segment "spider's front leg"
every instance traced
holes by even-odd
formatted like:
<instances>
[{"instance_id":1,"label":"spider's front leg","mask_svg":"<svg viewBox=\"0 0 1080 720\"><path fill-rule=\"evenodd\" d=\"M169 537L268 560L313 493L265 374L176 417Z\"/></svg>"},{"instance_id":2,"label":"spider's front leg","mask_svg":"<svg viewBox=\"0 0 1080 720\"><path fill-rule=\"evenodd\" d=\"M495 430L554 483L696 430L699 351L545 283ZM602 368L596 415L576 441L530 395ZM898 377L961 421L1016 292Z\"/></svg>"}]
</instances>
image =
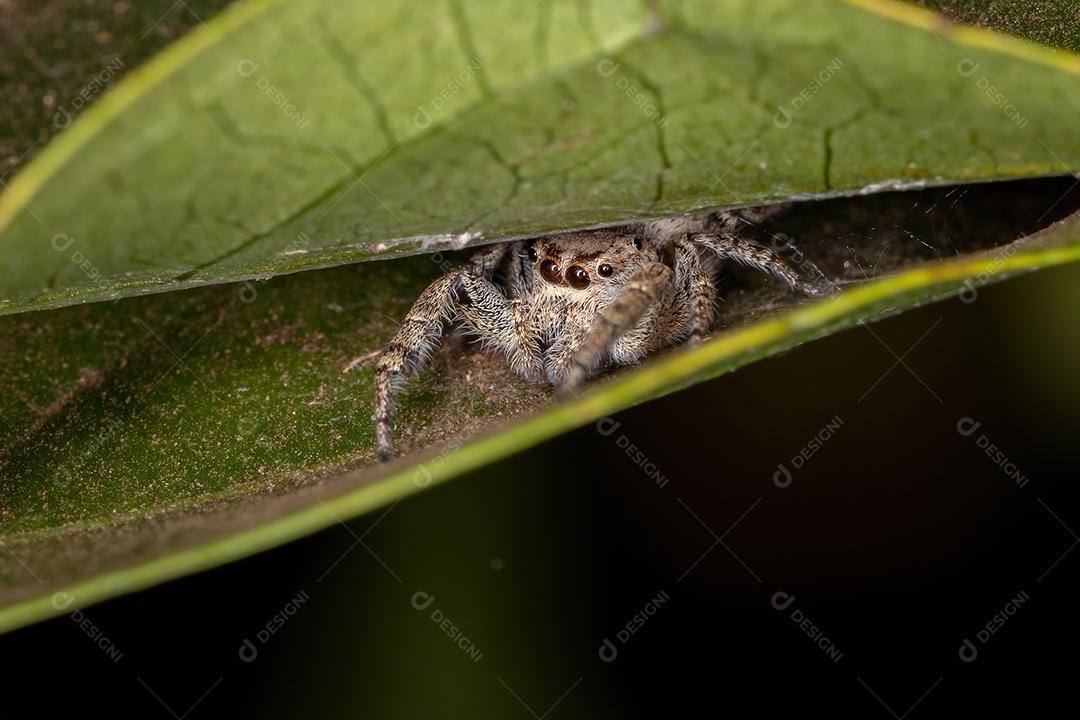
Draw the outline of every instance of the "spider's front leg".
<instances>
[{"instance_id":1,"label":"spider's front leg","mask_svg":"<svg viewBox=\"0 0 1080 720\"><path fill-rule=\"evenodd\" d=\"M436 279L419 296L402 322L394 336L378 357L375 374L375 397L373 419L376 429L377 450L380 461L389 460L394 456L392 438L394 395L404 384L405 375L420 371L441 338L443 325L452 312L451 289L461 271L456 271Z\"/></svg>"},{"instance_id":2,"label":"spider's front leg","mask_svg":"<svg viewBox=\"0 0 1080 720\"><path fill-rule=\"evenodd\" d=\"M557 394L564 397L573 393L577 388L596 368L624 334L634 328L649 309L655 305L673 279L673 270L664 263L653 261L643 266L632 277L615 300L597 314L582 342L575 347L568 346L566 352L572 353L558 384Z\"/></svg>"},{"instance_id":3,"label":"spider's front leg","mask_svg":"<svg viewBox=\"0 0 1080 720\"><path fill-rule=\"evenodd\" d=\"M743 265L774 276L784 281L794 290L810 296L821 296L837 292L837 288L808 259L804 262L818 277L812 282L802 279L797 272L774 251L761 245L740 238L732 234L707 232L708 233L691 233L686 237L689 241L714 252L721 258L733 260Z\"/></svg>"},{"instance_id":4,"label":"spider's front leg","mask_svg":"<svg viewBox=\"0 0 1080 720\"><path fill-rule=\"evenodd\" d=\"M373 419L376 429L377 449L380 460L385 461L393 457L392 426L395 394L403 386L406 375L420 371L441 339L444 323L454 314L457 289L465 278L470 282L491 284L490 279L507 251L506 244L497 244L476 253L465 268L453 271L436 279L421 293L402 322L394 336L378 357L375 375L375 397Z\"/></svg>"},{"instance_id":5,"label":"spider's front leg","mask_svg":"<svg viewBox=\"0 0 1080 720\"><path fill-rule=\"evenodd\" d=\"M501 243L482 250L471 258L467 267L443 275L426 288L408 312L394 336L380 354L375 369L375 411L373 415L379 460L386 461L393 458L393 420L394 396L404 383L405 376L422 369L442 338L444 323L458 313L483 339L507 352L511 365L523 373L537 364L534 357L531 364L520 357L531 352L515 332L506 332L523 314L511 305L491 279L510 246Z\"/></svg>"},{"instance_id":6,"label":"spider's front leg","mask_svg":"<svg viewBox=\"0 0 1080 720\"><path fill-rule=\"evenodd\" d=\"M483 343L502 352L512 370L526 380L535 381L540 379L542 370L540 359L542 355L539 339L536 334L531 318L532 308L527 297L516 295L508 299L498 287L485 278L462 274L455 281L452 288L455 305L468 330L480 338Z\"/></svg>"},{"instance_id":7,"label":"spider's front leg","mask_svg":"<svg viewBox=\"0 0 1080 720\"><path fill-rule=\"evenodd\" d=\"M641 355L685 342L696 344L703 340L711 330L715 307L716 290L713 282L711 258L702 259L697 248L683 237L670 242L675 251L674 277L671 286L662 299L648 333L634 344L635 338L625 336L613 349L613 360L621 351L627 355L637 350Z\"/></svg>"}]
</instances>

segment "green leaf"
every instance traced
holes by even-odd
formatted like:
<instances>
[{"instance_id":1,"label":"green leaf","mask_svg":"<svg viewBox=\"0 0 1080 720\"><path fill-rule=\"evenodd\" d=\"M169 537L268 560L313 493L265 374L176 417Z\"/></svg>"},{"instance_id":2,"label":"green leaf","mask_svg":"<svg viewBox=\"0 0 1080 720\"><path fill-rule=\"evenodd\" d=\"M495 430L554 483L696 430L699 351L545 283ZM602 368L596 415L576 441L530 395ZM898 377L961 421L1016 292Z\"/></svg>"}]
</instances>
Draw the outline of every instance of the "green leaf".
<instances>
[{"instance_id":1,"label":"green leaf","mask_svg":"<svg viewBox=\"0 0 1080 720\"><path fill-rule=\"evenodd\" d=\"M0 543L0 631L266 549L388 503L606 415L819 337L957 292L976 293L981 285L1021 271L1080 260L1080 214L1050 230L1000 248L885 275L848 289L839 297L776 313L797 303L769 287L726 293L720 324L733 328L694 350L676 350L638 369L618 372L572 402L551 406L549 391L517 381L496 357L452 344L402 397L401 436L413 454L387 467L373 466L371 353L380 347L413 297L440 268L427 257L298 274L257 285L246 283L6 317L0 320L0 392L10 400L0 410ZM847 231L814 215L821 204L802 204L802 222L824 227L803 250L831 272L852 257L851 279L860 255L836 254L829 233ZM888 218L883 195L856 232L875 240L883 233L865 231ZM869 244L883 274L911 262L902 254L880 253ZM856 202L828 210L840 217L856 214ZM974 226L977 243L987 233Z\"/></svg>"},{"instance_id":2,"label":"green leaf","mask_svg":"<svg viewBox=\"0 0 1080 720\"><path fill-rule=\"evenodd\" d=\"M1067 172L1080 167L1080 136L1072 130L1080 110L1076 57L984 31L932 23L935 16L883 0L690 3L619 1L458 0L421 6L407 0L355 3L250 0L238 3L126 77L43 151L0 196L0 314L291 272L647 216L789 198Z\"/></svg>"}]
</instances>

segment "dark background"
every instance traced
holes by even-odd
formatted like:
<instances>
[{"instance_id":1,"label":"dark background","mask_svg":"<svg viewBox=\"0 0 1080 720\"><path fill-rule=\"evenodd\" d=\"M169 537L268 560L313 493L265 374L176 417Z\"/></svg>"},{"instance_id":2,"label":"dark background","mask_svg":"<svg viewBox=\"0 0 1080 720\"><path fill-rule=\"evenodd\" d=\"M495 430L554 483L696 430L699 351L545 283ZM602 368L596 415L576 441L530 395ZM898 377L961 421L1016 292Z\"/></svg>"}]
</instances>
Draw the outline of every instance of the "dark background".
<instances>
[{"instance_id":1,"label":"dark background","mask_svg":"<svg viewBox=\"0 0 1080 720\"><path fill-rule=\"evenodd\" d=\"M605 437L591 426L367 517L248 560L89 608L84 613L123 655L115 662L68 616L5 636L7 717L84 711L89 703L123 715L195 717L233 714L342 716L642 717L751 708L757 714L824 712L865 717L1003 714L1040 715L1072 704L1077 635L1074 594L1080 509L1074 484L1080 384L1074 359L1080 346L1080 267L1049 270L978 291L976 302L944 301L870 327L854 329L618 415L619 430ZM772 475L836 415L844 424L782 489ZM308 598L247 664L238 650L302 591ZM1020 488L975 443L985 433L1030 480ZM484 655L475 663L429 618L439 608ZM625 434L669 480L660 488L615 442ZM835 663L789 616L801 610L843 655ZM1029 598L984 645L975 634L1021 592ZM624 644L616 633L661 592L669 597ZM605 664L597 653L606 637L618 646L617 659ZM966 637L980 650L975 662L961 662L958 652ZM769 602L778 590L796 596L785 613ZM961 416L982 423L970 438L955 430ZM418 590L436 597L423 613L410 604Z\"/></svg>"}]
</instances>

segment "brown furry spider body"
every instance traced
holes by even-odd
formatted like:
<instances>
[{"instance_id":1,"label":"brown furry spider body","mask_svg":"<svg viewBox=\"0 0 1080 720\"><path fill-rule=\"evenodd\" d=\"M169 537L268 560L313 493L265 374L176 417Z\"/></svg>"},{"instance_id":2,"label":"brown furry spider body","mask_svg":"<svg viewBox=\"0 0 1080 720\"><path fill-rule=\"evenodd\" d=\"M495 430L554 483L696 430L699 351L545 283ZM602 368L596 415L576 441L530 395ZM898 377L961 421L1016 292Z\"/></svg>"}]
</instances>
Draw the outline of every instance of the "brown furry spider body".
<instances>
[{"instance_id":1,"label":"brown furry spider body","mask_svg":"<svg viewBox=\"0 0 1080 720\"><path fill-rule=\"evenodd\" d=\"M750 210L645 222L618 228L555 235L533 240L491 245L475 254L466 266L441 276L424 290L377 361L374 416L380 460L392 458L392 416L394 396L408 374L420 371L440 341L446 321L455 321L488 346L504 354L510 367L526 381L551 383L563 394L574 391L592 372L605 363L628 366L653 352L685 342L696 343L706 336L712 324L716 289L714 276L720 260L729 259L773 275L787 282L793 290L815 296L835 289L826 281L809 282L800 278L775 252L737 236L739 223L752 223Z\"/></svg>"}]
</instances>

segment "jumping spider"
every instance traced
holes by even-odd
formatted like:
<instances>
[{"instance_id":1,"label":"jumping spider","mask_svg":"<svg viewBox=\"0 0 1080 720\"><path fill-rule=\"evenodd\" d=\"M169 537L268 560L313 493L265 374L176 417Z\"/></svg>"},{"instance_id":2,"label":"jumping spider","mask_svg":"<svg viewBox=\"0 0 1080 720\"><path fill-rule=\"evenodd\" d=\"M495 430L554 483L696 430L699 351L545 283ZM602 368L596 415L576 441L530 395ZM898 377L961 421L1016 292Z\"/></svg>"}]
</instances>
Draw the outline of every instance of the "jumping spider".
<instances>
[{"instance_id":1,"label":"jumping spider","mask_svg":"<svg viewBox=\"0 0 1080 720\"><path fill-rule=\"evenodd\" d=\"M815 269L815 281L802 280L773 250L738 237L739 224L752 224L766 213L744 210L702 216L649 221L617 228L555 235L533 240L494 244L477 252L466 266L441 276L423 291L378 359L375 378L375 420L379 458L384 461L392 457L392 414L395 396L407 373L419 372L441 339L445 321L454 320L485 344L504 353L511 369L527 381L551 383L562 395L571 392L602 364L633 365L650 353L685 342L697 343L708 333L713 319L716 271L720 260L732 260L782 279L795 291L818 296L836 288Z\"/></svg>"}]
</instances>

